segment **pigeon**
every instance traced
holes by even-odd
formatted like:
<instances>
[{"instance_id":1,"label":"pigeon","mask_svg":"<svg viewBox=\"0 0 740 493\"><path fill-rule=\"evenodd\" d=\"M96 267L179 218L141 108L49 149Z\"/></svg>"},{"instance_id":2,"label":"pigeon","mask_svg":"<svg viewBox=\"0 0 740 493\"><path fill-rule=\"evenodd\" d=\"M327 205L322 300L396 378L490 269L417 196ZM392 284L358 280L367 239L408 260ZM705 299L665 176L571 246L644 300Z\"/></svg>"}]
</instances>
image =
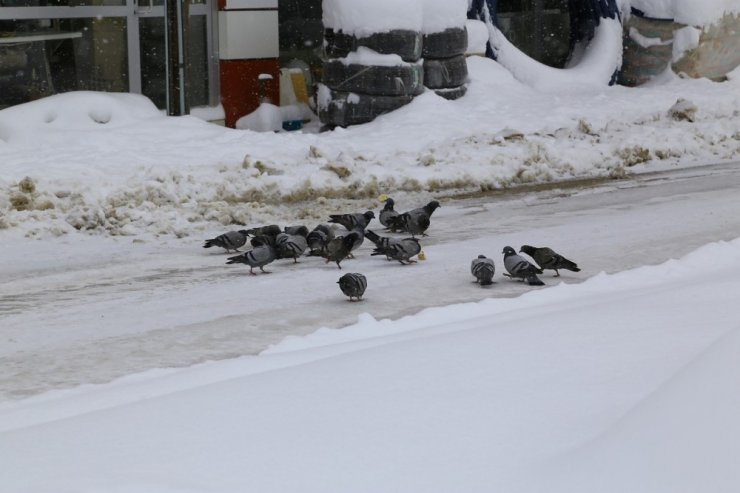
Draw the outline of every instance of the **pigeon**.
<instances>
[{"instance_id":1,"label":"pigeon","mask_svg":"<svg viewBox=\"0 0 740 493\"><path fill-rule=\"evenodd\" d=\"M340 278L337 282L343 294L349 297L349 301L358 301L360 300L366 289L367 285L366 277L362 274L358 273L347 273L340 277ZM356 300L352 299L356 297Z\"/></svg>"},{"instance_id":2,"label":"pigeon","mask_svg":"<svg viewBox=\"0 0 740 493\"><path fill-rule=\"evenodd\" d=\"M254 237L259 236L269 236L274 238L278 234L282 232L281 228L277 225L272 224L274 225L270 225L253 228L246 230L248 234Z\"/></svg>"},{"instance_id":3,"label":"pigeon","mask_svg":"<svg viewBox=\"0 0 740 493\"><path fill-rule=\"evenodd\" d=\"M513 279L526 280L529 285L545 285L537 276L537 274L542 274L542 270L536 267L520 256L516 252L512 247L507 246L503 249L504 259L504 265L509 274L503 274Z\"/></svg>"},{"instance_id":4,"label":"pigeon","mask_svg":"<svg viewBox=\"0 0 740 493\"><path fill-rule=\"evenodd\" d=\"M555 270L555 278L560 276L558 269L564 269L579 273L580 269L575 262L573 262L560 255L548 247L535 247L527 245L523 245L519 251L531 256L541 269L548 269Z\"/></svg>"},{"instance_id":5,"label":"pigeon","mask_svg":"<svg viewBox=\"0 0 740 493\"><path fill-rule=\"evenodd\" d=\"M393 208L395 204L393 198L387 198L385 201L385 206L381 211L379 215L379 221L385 228L390 230L392 229L390 221L394 218L400 214Z\"/></svg>"},{"instance_id":6,"label":"pigeon","mask_svg":"<svg viewBox=\"0 0 740 493\"><path fill-rule=\"evenodd\" d=\"M300 234L281 233L276 236L275 241L277 258L293 258L295 263L297 263L297 258L303 254L308 247L307 238L308 231L305 226L298 230Z\"/></svg>"},{"instance_id":7,"label":"pigeon","mask_svg":"<svg viewBox=\"0 0 740 493\"><path fill-rule=\"evenodd\" d=\"M494 261L484 255L479 255L477 258L472 260L471 265L471 273L476 278L476 282L482 286L486 285L490 285L493 283L492 279L495 272L495 268Z\"/></svg>"},{"instance_id":8,"label":"pigeon","mask_svg":"<svg viewBox=\"0 0 740 493\"><path fill-rule=\"evenodd\" d=\"M434 200L424 206L404 213L388 220L392 230L397 230L410 233L413 237L420 235L426 236L425 231L429 228L431 215L440 205L438 201Z\"/></svg>"},{"instance_id":9,"label":"pigeon","mask_svg":"<svg viewBox=\"0 0 740 493\"><path fill-rule=\"evenodd\" d=\"M378 249L388 249L391 243L399 241L395 238L387 237L382 237L378 235L372 230L367 230L364 235L375 244ZM392 259L387 255L388 260Z\"/></svg>"},{"instance_id":10,"label":"pigeon","mask_svg":"<svg viewBox=\"0 0 740 493\"><path fill-rule=\"evenodd\" d=\"M284 233L292 235L300 235L306 237L309 232L307 227L303 225L299 225L295 226L286 226L283 230Z\"/></svg>"},{"instance_id":11,"label":"pigeon","mask_svg":"<svg viewBox=\"0 0 740 493\"><path fill-rule=\"evenodd\" d=\"M360 229L364 230L372 219L376 217L373 211L368 211L364 213L337 214L330 215L329 223L336 223L344 226L347 230L351 231L359 228Z\"/></svg>"},{"instance_id":12,"label":"pigeon","mask_svg":"<svg viewBox=\"0 0 740 493\"><path fill-rule=\"evenodd\" d=\"M264 270L264 266L268 264L276 259L276 252L271 238L267 236L257 236L251 240L253 249L240 255L228 258L227 264L242 263L246 264L250 266L249 274L254 275L253 268L258 267L263 273L270 273Z\"/></svg>"},{"instance_id":13,"label":"pigeon","mask_svg":"<svg viewBox=\"0 0 740 493\"><path fill-rule=\"evenodd\" d=\"M406 238L399 240L395 240L389 243L387 247L379 247L375 248L371 255L385 255L387 259L397 260L402 264L407 264L416 263L416 260L410 260L410 258L418 254L421 250L421 246L417 238Z\"/></svg>"},{"instance_id":14,"label":"pigeon","mask_svg":"<svg viewBox=\"0 0 740 493\"><path fill-rule=\"evenodd\" d=\"M359 231L353 231L344 236L338 236L331 240L326 246L324 254L327 263L331 261L335 261L339 269L341 269L340 262L349 256L355 245L358 240L362 242Z\"/></svg>"},{"instance_id":15,"label":"pigeon","mask_svg":"<svg viewBox=\"0 0 740 493\"><path fill-rule=\"evenodd\" d=\"M245 230L240 230L238 231L229 231L214 238L205 240L204 248L210 248L213 246L217 246L225 249L227 254L231 252L231 251L238 252L240 247L246 244L248 232Z\"/></svg>"},{"instance_id":16,"label":"pigeon","mask_svg":"<svg viewBox=\"0 0 740 493\"><path fill-rule=\"evenodd\" d=\"M324 250L328 242L334 238L335 234L333 228L326 224L318 224L307 236L307 240L309 251L309 255L323 255Z\"/></svg>"}]
</instances>

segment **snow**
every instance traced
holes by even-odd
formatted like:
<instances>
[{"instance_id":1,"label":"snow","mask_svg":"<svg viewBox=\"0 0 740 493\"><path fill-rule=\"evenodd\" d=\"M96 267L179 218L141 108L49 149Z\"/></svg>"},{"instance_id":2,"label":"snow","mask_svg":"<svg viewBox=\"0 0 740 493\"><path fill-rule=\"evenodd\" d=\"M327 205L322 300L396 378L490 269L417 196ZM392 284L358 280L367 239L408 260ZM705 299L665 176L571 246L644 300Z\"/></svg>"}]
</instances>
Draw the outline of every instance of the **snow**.
<instances>
[{"instance_id":1,"label":"snow","mask_svg":"<svg viewBox=\"0 0 740 493\"><path fill-rule=\"evenodd\" d=\"M357 323L339 331L323 330L307 338L285 341L261 355L173 371L154 371L101 385L48 394L0 407L1 490L16 493L53 491L146 493L261 491L489 491L529 492L648 491L656 492L733 491L740 482L735 462L740 436L740 400L737 396L740 305L734 302L740 285L740 240L709 244L680 259L610 275L601 273L578 285L561 284L508 299L492 298L476 303L433 308L392 322L361 314Z\"/></svg>"},{"instance_id":2,"label":"snow","mask_svg":"<svg viewBox=\"0 0 740 493\"><path fill-rule=\"evenodd\" d=\"M297 132L279 131L278 120L293 119L304 109L264 106L233 131L194 117L167 117L143 96L83 92L62 94L0 111L0 367L0 493L159 493L451 491L685 493L738 490L740 337L740 220L736 212L740 145L740 68L721 83L666 74L639 88L607 86L617 59L618 22L603 19L589 50L571 69L555 70L529 63L492 30L485 34L499 49L500 63L476 55L469 58L468 95L450 102L428 91L403 108L365 125L321 133L315 118ZM274 274L249 277L241 267L225 266L222 253L201 250L202 239L245 225L319 223L331 213L380 208L380 194L392 195L401 211L436 197L443 203L423 244L426 260L406 267L367 255L367 245L344 269L368 273L368 290L362 303L348 303L335 288L339 270L316 259L274 264ZM501 277L500 249L525 242L546 244L577 260L583 269L535 289ZM360 34L365 29L423 28L419 2L326 2L334 6L330 25ZM496 284L484 290L471 282L469 261L482 252L497 260ZM670 115L677 102L692 112L691 122ZM622 178L579 187L562 180ZM455 198L461 192L484 192L480 198Z\"/></svg>"},{"instance_id":3,"label":"snow","mask_svg":"<svg viewBox=\"0 0 740 493\"><path fill-rule=\"evenodd\" d=\"M675 62L679 61L687 51L693 50L699 46L701 31L691 26L687 26L674 31L672 61Z\"/></svg>"},{"instance_id":4,"label":"snow","mask_svg":"<svg viewBox=\"0 0 740 493\"><path fill-rule=\"evenodd\" d=\"M642 35L636 28L630 26L629 33L629 37L639 45L644 48L649 48L654 46L658 46L672 44L674 40L665 40L665 41L658 37L657 38L653 38Z\"/></svg>"},{"instance_id":5,"label":"snow","mask_svg":"<svg viewBox=\"0 0 740 493\"><path fill-rule=\"evenodd\" d=\"M155 235L196 236L234 224L282 222L294 216L297 207L306 219L317 220L352 201L375 204L377 195L390 192L412 199L445 192L505 188L519 184L650 171L703 160L712 162L737 159L740 103L740 80L735 77L724 83L677 78L641 88L605 87L606 64L594 57L594 74L582 84L571 86L555 70L530 72L524 65L517 74L532 75L532 85L523 84L498 63L479 56L468 57L469 79L467 96L450 102L426 91L409 105L368 124L319 134L316 119L297 132L258 132L228 129L191 117L166 117L145 98L130 94L66 93L0 111L0 233L18 232L30 238L46 239L88 231L94 234L121 236ZM691 126L676 122L666 114L680 97L698 106L697 119ZM504 139L500 132L508 128L522 137ZM588 55L573 71L592 66ZM611 36L608 22L603 37Z\"/></svg>"},{"instance_id":6,"label":"snow","mask_svg":"<svg viewBox=\"0 0 740 493\"><path fill-rule=\"evenodd\" d=\"M708 26L718 21L725 15L735 15L740 14L740 4L735 0L703 0L699 2L695 0L628 0L629 5L645 13L648 17L673 20L676 22L693 26ZM630 10L624 9L625 13Z\"/></svg>"},{"instance_id":7,"label":"snow","mask_svg":"<svg viewBox=\"0 0 740 493\"><path fill-rule=\"evenodd\" d=\"M517 79L541 91L580 91L589 86L601 86L609 84L621 63L622 55L622 27L619 19L602 19L595 31L594 37L585 49L580 59L564 70L545 65L530 58L517 48L494 26L489 26L490 42L497 61L509 69Z\"/></svg>"},{"instance_id":8,"label":"snow","mask_svg":"<svg viewBox=\"0 0 740 493\"><path fill-rule=\"evenodd\" d=\"M322 7L324 26L362 37L381 32L386 32L396 29L403 29L426 33L441 32L448 28L459 28L465 26L468 8L468 0L408 0L401 2L390 0L375 0L371 2L363 0L323 0Z\"/></svg>"}]
</instances>

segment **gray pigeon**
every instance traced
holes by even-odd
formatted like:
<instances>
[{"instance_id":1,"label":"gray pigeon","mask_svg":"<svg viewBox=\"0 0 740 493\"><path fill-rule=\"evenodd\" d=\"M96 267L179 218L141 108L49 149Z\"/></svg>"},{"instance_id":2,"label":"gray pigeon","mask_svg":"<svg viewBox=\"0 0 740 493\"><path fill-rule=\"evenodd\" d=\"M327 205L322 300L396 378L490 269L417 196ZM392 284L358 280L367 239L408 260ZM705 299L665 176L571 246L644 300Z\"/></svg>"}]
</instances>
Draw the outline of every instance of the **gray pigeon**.
<instances>
[{"instance_id":1,"label":"gray pigeon","mask_svg":"<svg viewBox=\"0 0 740 493\"><path fill-rule=\"evenodd\" d=\"M509 246L503 248L504 260L504 265L509 274L503 274L513 279L526 280L529 285L545 285L537 276L537 274L542 274L542 270L538 268L517 254L515 250Z\"/></svg>"},{"instance_id":2,"label":"gray pigeon","mask_svg":"<svg viewBox=\"0 0 740 493\"><path fill-rule=\"evenodd\" d=\"M272 225L257 227L246 230L248 234L254 237L261 236L269 236L275 238L278 234L282 232L281 228L277 225Z\"/></svg>"},{"instance_id":3,"label":"gray pigeon","mask_svg":"<svg viewBox=\"0 0 740 493\"><path fill-rule=\"evenodd\" d=\"M326 224L318 224L307 236L307 240L309 251L309 255L322 255L327 244L336 236L333 228Z\"/></svg>"},{"instance_id":4,"label":"gray pigeon","mask_svg":"<svg viewBox=\"0 0 740 493\"><path fill-rule=\"evenodd\" d=\"M292 235L300 235L305 237L309 234L308 228L304 225L299 225L295 226L286 226L283 230L284 233Z\"/></svg>"},{"instance_id":5,"label":"gray pigeon","mask_svg":"<svg viewBox=\"0 0 740 493\"><path fill-rule=\"evenodd\" d=\"M372 219L376 217L373 211L368 211L364 213L358 213L338 214L330 215L329 223L336 223L344 226L347 230L351 231L359 228L360 229L364 230Z\"/></svg>"},{"instance_id":6,"label":"gray pigeon","mask_svg":"<svg viewBox=\"0 0 740 493\"><path fill-rule=\"evenodd\" d=\"M349 297L350 301L359 301L366 290L367 284L366 278L363 274L357 273L346 273L337 281L342 292L344 294ZM356 300L352 299L356 297Z\"/></svg>"},{"instance_id":7,"label":"gray pigeon","mask_svg":"<svg viewBox=\"0 0 740 493\"><path fill-rule=\"evenodd\" d=\"M421 246L417 238L405 238L400 240L395 240L391 242L385 247L380 247L375 248L371 255L385 255L387 259L397 260L402 264L416 263L416 261L409 259L421 252Z\"/></svg>"},{"instance_id":8,"label":"gray pigeon","mask_svg":"<svg viewBox=\"0 0 740 493\"><path fill-rule=\"evenodd\" d=\"M231 251L238 252L240 247L246 244L248 232L245 230L240 230L238 231L229 231L214 238L205 240L204 248L210 248L214 246L220 247L225 249L227 254L231 252Z\"/></svg>"},{"instance_id":9,"label":"gray pigeon","mask_svg":"<svg viewBox=\"0 0 740 493\"><path fill-rule=\"evenodd\" d=\"M327 244L323 255L327 263L334 260L340 270L341 268L340 262L349 256L357 241L362 242L359 231L353 231L344 236L339 236L334 238Z\"/></svg>"},{"instance_id":10,"label":"gray pigeon","mask_svg":"<svg viewBox=\"0 0 740 493\"><path fill-rule=\"evenodd\" d=\"M472 260L471 265L471 273L476 278L476 282L482 286L485 285L490 285L493 283L492 279L495 272L495 266L493 260L483 255L479 255L477 258Z\"/></svg>"},{"instance_id":11,"label":"gray pigeon","mask_svg":"<svg viewBox=\"0 0 740 493\"><path fill-rule=\"evenodd\" d=\"M440 205L438 201L434 200L424 206L401 214L394 218L389 218L389 223L392 230L397 231L401 231L410 233L414 237L418 235L426 236L425 231L429 228L431 215Z\"/></svg>"},{"instance_id":12,"label":"gray pigeon","mask_svg":"<svg viewBox=\"0 0 740 493\"><path fill-rule=\"evenodd\" d=\"M252 239L251 242L253 249L238 256L230 257L226 263L228 264L243 263L250 266L250 274L255 275L252 268L259 267L263 273L270 273L264 270L264 266L270 263L276 259L276 252L271 238L267 236L259 236Z\"/></svg>"},{"instance_id":13,"label":"gray pigeon","mask_svg":"<svg viewBox=\"0 0 740 493\"><path fill-rule=\"evenodd\" d=\"M541 269L546 269L555 270L555 278L560 276L558 269L563 269L577 272L581 271L577 264L571 261L547 247L535 247L527 245L523 245L519 251L531 256Z\"/></svg>"},{"instance_id":14,"label":"gray pigeon","mask_svg":"<svg viewBox=\"0 0 740 493\"><path fill-rule=\"evenodd\" d=\"M382 237L376 234L373 230L368 230L365 232L365 236L374 243L378 249L386 250L391 244L399 241L398 239L390 237ZM386 256L388 260L392 260L389 256Z\"/></svg>"},{"instance_id":15,"label":"gray pigeon","mask_svg":"<svg viewBox=\"0 0 740 493\"><path fill-rule=\"evenodd\" d=\"M281 259L286 258L293 258L295 263L297 263L297 258L303 254L308 247L307 239L306 237L308 233L307 228L303 227L303 229L298 232L306 234L297 234L281 233L276 236L275 243L277 258Z\"/></svg>"},{"instance_id":16,"label":"gray pigeon","mask_svg":"<svg viewBox=\"0 0 740 493\"><path fill-rule=\"evenodd\" d=\"M391 224L392 218L398 217L399 213L394 208L395 203L392 198L387 198L385 201L385 205L379 214L379 221L381 225L388 229L392 229Z\"/></svg>"}]
</instances>

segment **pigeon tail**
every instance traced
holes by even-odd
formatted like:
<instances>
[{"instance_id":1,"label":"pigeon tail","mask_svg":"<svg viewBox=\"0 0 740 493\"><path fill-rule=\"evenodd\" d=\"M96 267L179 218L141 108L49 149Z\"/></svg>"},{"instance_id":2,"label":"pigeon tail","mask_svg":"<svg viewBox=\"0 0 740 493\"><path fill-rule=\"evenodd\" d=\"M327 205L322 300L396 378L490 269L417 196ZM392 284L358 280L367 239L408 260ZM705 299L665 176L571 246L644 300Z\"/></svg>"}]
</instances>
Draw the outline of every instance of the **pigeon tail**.
<instances>
[{"instance_id":1,"label":"pigeon tail","mask_svg":"<svg viewBox=\"0 0 740 493\"><path fill-rule=\"evenodd\" d=\"M530 273L526 274L525 278L528 284L534 286L539 286L544 285L544 282L539 279L534 273Z\"/></svg>"}]
</instances>

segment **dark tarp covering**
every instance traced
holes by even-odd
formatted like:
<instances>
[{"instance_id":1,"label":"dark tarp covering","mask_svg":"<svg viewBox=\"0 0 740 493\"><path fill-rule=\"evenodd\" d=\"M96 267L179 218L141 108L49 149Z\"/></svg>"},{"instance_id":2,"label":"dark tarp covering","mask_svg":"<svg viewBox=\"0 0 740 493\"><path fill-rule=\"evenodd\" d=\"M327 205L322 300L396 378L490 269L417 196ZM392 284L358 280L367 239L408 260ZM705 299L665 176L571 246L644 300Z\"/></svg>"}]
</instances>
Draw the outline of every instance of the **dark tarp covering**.
<instances>
[{"instance_id":1,"label":"dark tarp covering","mask_svg":"<svg viewBox=\"0 0 740 493\"><path fill-rule=\"evenodd\" d=\"M571 46L582 41L588 41L593 37L595 29L599 24L601 18L619 18L619 11L616 0L569 0L569 8L571 19ZM473 19L487 20L489 12L492 23L496 25L497 0L473 0L472 5L468 13L468 18ZM495 58L490 46L487 46L487 56Z\"/></svg>"}]
</instances>

